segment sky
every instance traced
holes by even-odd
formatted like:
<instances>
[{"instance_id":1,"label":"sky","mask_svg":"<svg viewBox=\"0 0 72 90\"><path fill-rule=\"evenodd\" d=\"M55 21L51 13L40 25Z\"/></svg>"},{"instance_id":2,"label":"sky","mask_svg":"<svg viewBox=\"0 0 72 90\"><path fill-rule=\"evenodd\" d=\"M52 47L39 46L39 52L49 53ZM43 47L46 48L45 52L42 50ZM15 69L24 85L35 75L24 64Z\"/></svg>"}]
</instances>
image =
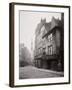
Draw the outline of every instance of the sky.
<instances>
[{"instance_id":1,"label":"sky","mask_svg":"<svg viewBox=\"0 0 72 90\"><path fill-rule=\"evenodd\" d=\"M41 19L42 17L42 19L46 18L46 22L50 22L53 16L54 17L57 19L57 18L61 19L61 13L47 12L41 12L27 11L20 11L20 43L24 43L24 44L29 50L31 53L31 42L33 42L33 49L34 47L34 42L35 38L34 40L35 36L35 31L38 23L40 23Z\"/></svg>"}]
</instances>

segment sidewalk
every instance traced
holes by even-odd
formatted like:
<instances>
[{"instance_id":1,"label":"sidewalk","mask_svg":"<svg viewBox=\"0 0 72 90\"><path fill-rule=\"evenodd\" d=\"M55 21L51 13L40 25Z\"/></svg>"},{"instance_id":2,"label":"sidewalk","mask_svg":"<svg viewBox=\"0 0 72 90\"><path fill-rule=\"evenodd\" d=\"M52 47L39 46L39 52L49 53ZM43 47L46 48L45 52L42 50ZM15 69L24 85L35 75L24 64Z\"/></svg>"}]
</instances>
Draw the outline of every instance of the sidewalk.
<instances>
[{"instance_id":1,"label":"sidewalk","mask_svg":"<svg viewBox=\"0 0 72 90\"><path fill-rule=\"evenodd\" d=\"M44 72L42 71L47 72L49 72L55 74L61 75L64 76L64 72L60 72L47 69L42 69L38 68L38 70Z\"/></svg>"}]
</instances>

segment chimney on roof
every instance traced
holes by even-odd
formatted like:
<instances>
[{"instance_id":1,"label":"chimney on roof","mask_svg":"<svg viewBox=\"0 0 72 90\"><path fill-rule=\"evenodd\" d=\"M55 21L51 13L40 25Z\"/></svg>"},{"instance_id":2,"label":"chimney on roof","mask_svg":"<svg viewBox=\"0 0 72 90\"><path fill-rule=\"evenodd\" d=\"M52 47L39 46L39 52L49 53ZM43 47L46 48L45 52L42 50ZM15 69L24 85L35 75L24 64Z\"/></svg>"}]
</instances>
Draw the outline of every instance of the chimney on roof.
<instances>
[{"instance_id":1,"label":"chimney on roof","mask_svg":"<svg viewBox=\"0 0 72 90\"><path fill-rule=\"evenodd\" d=\"M52 16L52 20L55 20L54 16L53 18Z\"/></svg>"},{"instance_id":2,"label":"chimney on roof","mask_svg":"<svg viewBox=\"0 0 72 90\"><path fill-rule=\"evenodd\" d=\"M41 21L42 23L42 19L41 17Z\"/></svg>"},{"instance_id":3,"label":"chimney on roof","mask_svg":"<svg viewBox=\"0 0 72 90\"><path fill-rule=\"evenodd\" d=\"M41 17L41 23L46 23L46 18L42 19Z\"/></svg>"}]
</instances>

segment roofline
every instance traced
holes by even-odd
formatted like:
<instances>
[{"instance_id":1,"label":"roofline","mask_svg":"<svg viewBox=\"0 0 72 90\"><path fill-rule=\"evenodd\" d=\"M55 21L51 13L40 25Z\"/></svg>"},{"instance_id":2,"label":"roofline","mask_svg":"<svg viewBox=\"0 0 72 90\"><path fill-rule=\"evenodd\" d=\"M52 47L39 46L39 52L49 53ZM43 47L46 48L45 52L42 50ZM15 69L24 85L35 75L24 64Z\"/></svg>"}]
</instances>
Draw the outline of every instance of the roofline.
<instances>
[{"instance_id":1,"label":"roofline","mask_svg":"<svg viewBox=\"0 0 72 90\"><path fill-rule=\"evenodd\" d=\"M49 30L50 31L46 33L42 38L43 38L47 35L48 35L53 31L54 31L55 28L62 28L59 26L55 26L55 27Z\"/></svg>"}]
</instances>

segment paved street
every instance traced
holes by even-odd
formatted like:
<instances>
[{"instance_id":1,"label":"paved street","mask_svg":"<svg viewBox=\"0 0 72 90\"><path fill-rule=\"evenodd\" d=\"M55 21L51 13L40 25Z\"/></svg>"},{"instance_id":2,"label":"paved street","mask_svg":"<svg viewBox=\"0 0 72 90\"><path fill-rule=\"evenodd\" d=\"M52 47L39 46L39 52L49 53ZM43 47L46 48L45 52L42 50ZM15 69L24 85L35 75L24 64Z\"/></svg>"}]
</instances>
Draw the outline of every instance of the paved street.
<instances>
[{"instance_id":1,"label":"paved street","mask_svg":"<svg viewBox=\"0 0 72 90\"><path fill-rule=\"evenodd\" d=\"M19 76L20 79L33 78L43 78L56 77L60 77L64 76L63 72L58 72L45 69L43 69L37 68L33 66L27 66L25 67L20 67Z\"/></svg>"}]
</instances>

